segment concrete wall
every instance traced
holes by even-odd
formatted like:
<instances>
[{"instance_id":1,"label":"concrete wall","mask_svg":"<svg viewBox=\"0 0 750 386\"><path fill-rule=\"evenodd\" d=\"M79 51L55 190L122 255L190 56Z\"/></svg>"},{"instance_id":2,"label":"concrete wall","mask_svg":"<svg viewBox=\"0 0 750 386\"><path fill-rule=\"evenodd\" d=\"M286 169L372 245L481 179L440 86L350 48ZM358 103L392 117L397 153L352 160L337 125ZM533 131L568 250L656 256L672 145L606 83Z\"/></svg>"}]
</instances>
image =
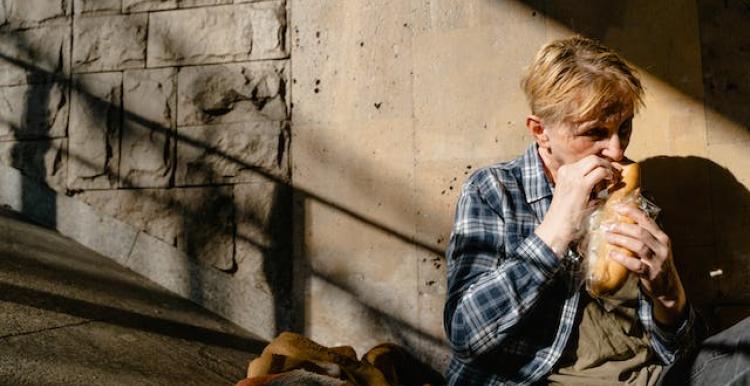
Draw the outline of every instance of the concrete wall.
<instances>
[{"instance_id":1,"label":"concrete wall","mask_svg":"<svg viewBox=\"0 0 750 386\"><path fill-rule=\"evenodd\" d=\"M675 257L691 297L717 327L749 313L744 307L749 289L750 244L745 237L750 229L750 151L748 75L750 35L740 27L750 21L750 12L745 2L624 1L620 2L575 1L425 0L369 0L291 1L293 126L292 152L295 193L296 259L305 279L305 327L308 334L326 344L356 343L358 351L387 338L406 344L440 368L447 357L441 320L445 288L445 264L442 255L451 229L454 207L462 183L475 168L515 157L531 142L523 123L528 110L518 84L521 71L542 43L577 32L600 39L621 52L642 73L647 90L646 109L638 116L628 155L644 164L644 184L663 208L662 218L674 244ZM711 277L708 272L722 268L724 274Z\"/></svg>"},{"instance_id":2,"label":"concrete wall","mask_svg":"<svg viewBox=\"0 0 750 386\"><path fill-rule=\"evenodd\" d=\"M663 222L674 243L675 256L692 300L704 310L714 326L722 326L747 313L750 244L744 239L750 227L750 122L749 35L746 29L750 10L742 0L689 2L631 0L612 3L564 0L278 0L256 1L226 0L0 0L0 160L128 225L126 237L90 241L95 245L117 244L124 264L269 339L281 328L295 328L326 345L351 344L361 353L384 339L402 343L440 369L449 355L442 331L445 272L444 252L461 183L478 167L518 156L531 140L522 124L528 109L517 83L522 70L542 43L577 32L594 37L619 50L642 73L647 90L647 107L637 119L629 156L644 163L644 183L663 208ZM70 217L88 210L72 202L30 195L27 179L19 179L16 206L29 213L52 213L51 224L70 226Z\"/></svg>"},{"instance_id":3,"label":"concrete wall","mask_svg":"<svg viewBox=\"0 0 750 386\"><path fill-rule=\"evenodd\" d=\"M290 327L291 233L291 202L289 156L290 77L286 3L282 0L258 1L206 0L7 0L0 2L0 99L4 106L0 112L0 159L65 193L155 238L148 245L131 241L127 266L231 319L263 337L272 338L278 329ZM48 203L38 197L25 203L24 211L31 213L39 206L51 206L49 223L59 227L71 220L56 218L58 202L51 196ZM26 197L30 197L31 186L20 186ZM105 235L115 240L125 235Z\"/></svg>"}]
</instances>

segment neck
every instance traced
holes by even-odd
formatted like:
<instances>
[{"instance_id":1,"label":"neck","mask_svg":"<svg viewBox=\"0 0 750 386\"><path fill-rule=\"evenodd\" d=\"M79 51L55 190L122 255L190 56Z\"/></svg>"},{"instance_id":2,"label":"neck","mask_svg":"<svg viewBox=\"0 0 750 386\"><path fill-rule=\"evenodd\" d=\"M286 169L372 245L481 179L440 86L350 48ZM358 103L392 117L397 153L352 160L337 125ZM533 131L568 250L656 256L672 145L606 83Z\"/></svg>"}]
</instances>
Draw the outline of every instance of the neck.
<instances>
[{"instance_id":1,"label":"neck","mask_svg":"<svg viewBox=\"0 0 750 386\"><path fill-rule=\"evenodd\" d=\"M538 146L537 150L543 165L544 171L547 178L550 183L554 186L556 182L556 173L560 165L559 165L549 153L542 148Z\"/></svg>"}]
</instances>

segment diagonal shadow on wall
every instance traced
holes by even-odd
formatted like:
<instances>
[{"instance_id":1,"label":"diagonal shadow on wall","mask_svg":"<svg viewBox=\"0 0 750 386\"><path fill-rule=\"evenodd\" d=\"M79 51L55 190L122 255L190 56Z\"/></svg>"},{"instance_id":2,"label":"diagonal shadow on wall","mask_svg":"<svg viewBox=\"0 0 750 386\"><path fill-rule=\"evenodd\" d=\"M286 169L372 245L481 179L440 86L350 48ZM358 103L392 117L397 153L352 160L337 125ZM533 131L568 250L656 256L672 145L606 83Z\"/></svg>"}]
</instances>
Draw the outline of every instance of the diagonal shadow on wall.
<instances>
[{"instance_id":1,"label":"diagonal shadow on wall","mask_svg":"<svg viewBox=\"0 0 750 386\"><path fill-rule=\"evenodd\" d=\"M123 119L135 122L156 132L175 136L175 141L181 141L195 147L203 149L208 154L215 155L243 166L268 180L279 184L272 211L272 221L268 228L277 229L283 228L285 233L291 229L291 224L288 222L291 198L292 193L304 195L306 199L314 200L357 220L389 234L403 241L409 242L438 254L442 252L428 245L415 243L411 236L394 231L381 224L329 200L308 192L293 188L285 181L218 149L212 148L208 144L174 133L170 133L169 129L129 111L123 111ZM305 304L298 302L301 298L290 296L291 264L285 259L278 260L278 255L291 255L291 244L282 232L282 237L274 238L270 244L263 244L250 239L245 239L264 251L265 260L263 270L273 288L276 307L276 319L279 330L286 329L301 330L304 323L303 316L304 312L301 308ZM72 85L72 92L78 93L97 105L105 105L109 103L77 85ZM38 74L45 71L31 63L26 63L0 53L0 58L17 66L32 70ZM192 296L201 296L200 280L191 280L194 287ZM80 162L93 166L89 161L75 154L67 154L68 157L77 158ZM199 217L205 210L200 209L188 213ZM252 213L237 213L238 216L246 216L251 219L256 215ZM30 199L38 206L44 199L37 198ZM143 196L148 197L148 190L138 190ZM396 320L381 313L381 318ZM122 135L129 135L124 128ZM113 178L123 178L114 174ZM47 213L54 213L53 209ZM431 338L428 334L423 336Z\"/></svg>"},{"instance_id":2,"label":"diagonal shadow on wall","mask_svg":"<svg viewBox=\"0 0 750 386\"><path fill-rule=\"evenodd\" d=\"M200 148L205 149L208 153L242 165L269 180L277 182L287 190L281 193L282 198L276 200L278 208L274 209L274 213L281 213L289 208L284 203L292 192L306 200L310 200L318 202L337 211L346 216L390 234L399 239L436 254L442 255L442 251L430 245L419 243L410 235L396 231L383 224L331 200L318 196L313 193L291 187L288 182L257 168L253 165L247 165L241 160L217 149L211 149L210 145L175 133L170 133L170 129L148 120L132 112L124 111L123 119L136 122L152 130L169 135L174 135L175 140ZM283 271L290 269L289 265L285 265L268 257L264 263L264 270L270 283L281 286L276 291L275 297L277 303L281 303L279 299L289 292L288 282L283 282L287 279L277 279L288 274ZM30 63L25 63L6 56L0 55L0 59L41 72L42 70ZM290 247L282 245L286 242L283 238L279 238L274 241L277 245L270 247L264 246L266 251L279 251ZM290 311L284 306L277 306L277 320L281 320ZM296 307L292 307L292 315L304 315L304 304L297 303ZM84 89L75 89L74 91L94 100L99 99ZM197 215L209 209L204 208L193 212ZM239 213L236 215L252 217L252 213ZM605 19L599 14L596 21L597 25L601 25L600 19ZM288 227L290 224L273 224L272 226ZM597 29L592 27L592 34L596 35ZM611 11L601 10L605 16ZM201 292L201 288L196 288L196 295ZM123 126L123 136L128 134ZM295 325L300 329L301 325L298 321ZM146 191L142 191L143 196L149 195ZM269 252L268 256L273 254L283 252ZM274 214L273 218L277 219L281 217ZM68 155L72 158L77 156L73 154ZM597 15L594 10L591 15ZM297 296L294 300L300 300ZM39 205L35 200L34 204ZM585 21L581 24L586 25Z\"/></svg>"}]
</instances>

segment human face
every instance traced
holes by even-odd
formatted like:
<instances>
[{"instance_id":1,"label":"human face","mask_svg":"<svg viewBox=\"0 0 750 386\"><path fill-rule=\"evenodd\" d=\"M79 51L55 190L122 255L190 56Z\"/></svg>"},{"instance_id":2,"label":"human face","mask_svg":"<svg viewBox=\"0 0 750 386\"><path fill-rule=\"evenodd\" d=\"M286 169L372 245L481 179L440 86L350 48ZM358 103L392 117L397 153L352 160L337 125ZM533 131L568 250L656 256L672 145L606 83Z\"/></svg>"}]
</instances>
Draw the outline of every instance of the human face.
<instances>
[{"instance_id":1,"label":"human face","mask_svg":"<svg viewBox=\"0 0 750 386\"><path fill-rule=\"evenodd\" d=\"M630 107L610 114L600 114L592 119L547 126L544 127L544 132L548 138L545 160L548 166L554 173L560 166L576 162L585 157L593 154L611 161L622 161L632 132L633 109Z\"/></svg>"}]
</instances>

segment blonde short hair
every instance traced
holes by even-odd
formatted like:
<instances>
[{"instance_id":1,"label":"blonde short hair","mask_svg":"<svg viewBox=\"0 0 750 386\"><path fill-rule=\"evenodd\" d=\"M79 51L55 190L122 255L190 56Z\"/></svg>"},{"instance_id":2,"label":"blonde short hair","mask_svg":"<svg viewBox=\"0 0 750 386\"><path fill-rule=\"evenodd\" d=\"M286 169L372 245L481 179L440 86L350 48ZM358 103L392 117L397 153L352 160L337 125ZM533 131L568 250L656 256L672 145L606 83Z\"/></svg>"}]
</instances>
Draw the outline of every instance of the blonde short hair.
<instances>
[{"instance_id":1,"label":"blonde short hair","mask_svg":"<svg viewBox=\"0 0 750 386\"><path fill-rule=\"evenodd\" d=\"M521 86L525 93L533 114L544 120L556 123L585 121L593 118L598 114L611 114L623 111L627 107L632 106L634 113L643 103L643 88L635 70L631 67L616 53L594 40L580 36L574 36L548 43L540 49L531 65L527 69L521 81Z\"/></svg>"}]
</instances>

